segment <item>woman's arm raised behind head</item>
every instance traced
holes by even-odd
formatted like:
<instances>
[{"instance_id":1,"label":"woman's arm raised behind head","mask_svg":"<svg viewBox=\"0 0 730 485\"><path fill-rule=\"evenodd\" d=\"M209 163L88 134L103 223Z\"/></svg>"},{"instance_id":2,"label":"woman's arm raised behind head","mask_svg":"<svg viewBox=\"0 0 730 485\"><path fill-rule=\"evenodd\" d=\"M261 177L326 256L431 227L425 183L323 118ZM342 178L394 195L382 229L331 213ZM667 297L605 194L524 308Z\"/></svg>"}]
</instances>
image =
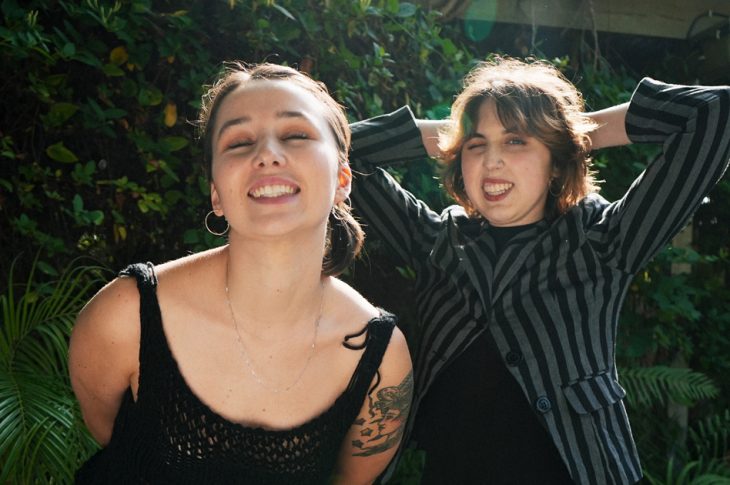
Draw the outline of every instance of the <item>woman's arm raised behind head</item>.
<instances>
[{"instance_id":1,"label":"woman's arm raised behind head","mask_svg":"<svg viewBox=\"0 0 730 485\"><path fill-rule=\"evenodd\" d=\"M597 123L598 127L594 131L589 134L591 142L591 149L597 149L618 146L623 146L631 143L627 135L625 123L629 103L622 104L591 113L587 113L587 116Z\"/></svg>"},{"instance_id":2,"label":"woman's arm raised behind head","mask_svg":"<svg viewBox=\"0 0 730 485\"><path fill-rule=\"evenodd\" d=\"M416 124L420 130L423 144L429 156L433 158L438 158L441 154L438 144L439 142L439 133L448 126L450 122L447 120L438 120L416 119Z\"/></svg>"}]
</instances>

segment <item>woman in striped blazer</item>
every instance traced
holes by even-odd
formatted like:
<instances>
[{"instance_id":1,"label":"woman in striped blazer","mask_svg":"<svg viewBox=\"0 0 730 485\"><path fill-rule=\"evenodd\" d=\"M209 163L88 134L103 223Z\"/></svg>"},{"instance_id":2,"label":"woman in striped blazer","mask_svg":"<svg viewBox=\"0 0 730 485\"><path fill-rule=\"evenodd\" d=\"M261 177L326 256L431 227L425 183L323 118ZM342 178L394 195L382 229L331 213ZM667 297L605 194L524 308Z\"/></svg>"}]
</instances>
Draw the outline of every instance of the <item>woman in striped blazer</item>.
<instances>
[{"instance_id":1,"label":"woman in striped blazer","mask_svg":"<svg viewBox=\"0 0 730 485\"><path fill-rule=\"evenodd\" d=\"M416 307L419 321L410 346L415 352L415 398L408 430L410 446L427 451L422 483L559 484L571 483L628 484L641 479L641 468L623 402L625 392L619 384L615 361L616 328L623 299L634 276L678 233L726 169L730 150L730 88L669 85L647 78L640 82L629 103L586 115L581 95L556 69L546 63L499 59L479 66L466 78L465 88L452 107L451 122L436 136L440 124L414 119L408 108L353 125L352 163L357 174L352 196L356 212L382 237L400 263L415 270ZM631 143L661 143L662 151L619 200L609 202L597 194L588 155L592 149ZM445 163L445 187L458 203L438 214L401 187L381 166L426 157L427 151Z\"/></svg>"}]
</instances>

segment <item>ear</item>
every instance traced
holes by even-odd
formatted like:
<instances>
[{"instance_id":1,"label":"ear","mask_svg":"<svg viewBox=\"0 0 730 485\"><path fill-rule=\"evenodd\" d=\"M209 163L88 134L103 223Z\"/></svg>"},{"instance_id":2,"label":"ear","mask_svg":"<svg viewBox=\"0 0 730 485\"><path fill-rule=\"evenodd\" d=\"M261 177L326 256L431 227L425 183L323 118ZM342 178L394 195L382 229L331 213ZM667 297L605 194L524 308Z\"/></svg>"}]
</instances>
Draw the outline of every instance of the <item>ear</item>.
<instances>
[{"instance_id":1,"label":"ear","mask_svg":"<svg viewBox=\"0 0 730 485\"><path fill-rule=\"evenodd\" d=\"M561 170L554 164L552 164L550 180L549 181L549 185L555 179L557 179L561 177Z\"/></svg>"},{"instance_id":2,"label":"ear","mask_svg":"<svg viewBox=\"0 0 730 485\"><path fill-rule=\"evenodd\" d=\"M351 192L352 176L352 172L347 161L339 165L338 178L338 186L335 195L335 204L342 202L348 198Z\"/></svg>"},{"instance_id":3,"label":"ear","mask_svg":"<svg viewBox=\"0 0 730 485\"><path fill-rule=\"evenodd\" d=\"M211 201L212 209L216 216L221 217L224 215L221 205L220 197L214 183L212 181L210 184Z\"/></svg>"}]
</instances>

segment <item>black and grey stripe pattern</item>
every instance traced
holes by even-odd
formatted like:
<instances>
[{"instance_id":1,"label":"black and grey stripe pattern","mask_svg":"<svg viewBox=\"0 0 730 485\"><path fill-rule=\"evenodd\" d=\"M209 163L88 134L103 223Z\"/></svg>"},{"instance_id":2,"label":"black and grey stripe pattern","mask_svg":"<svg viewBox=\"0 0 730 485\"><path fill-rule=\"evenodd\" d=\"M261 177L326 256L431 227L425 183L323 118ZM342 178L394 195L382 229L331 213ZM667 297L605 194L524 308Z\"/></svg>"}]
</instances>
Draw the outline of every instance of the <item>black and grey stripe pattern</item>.
<instances>
[{"instance_id":1,"label":"black and grey stripe pattern","mask_svg":"<svg viewBox=\"0 0 730 485\"><path fill-rule=\"evenodd\" d=\"M410 347L414 353L416 393L412 418L435 376L482 332L488 331L537 415L541 417L576 483L627 484L641 479L641 467L622 400L625 393L618 383L614 353L617 323L622 302L634 275L682 228L727 167L730 150L730 87L678 87L644 78L632 97L626 125L632 142L663 144L663 154L651 163L620 200L611 203L593 194L550 225L544 221L512 240L498 257L487 225L478 236L470 237L463 227L473 223L459 206L448 207L441 215L432 211L377 166L426 157L418 130L408 108L354 125L352 164L357 174L352 198L358 215L380 234L402 263L415 269L419 326Z\"/></svg>"}]
</instances>

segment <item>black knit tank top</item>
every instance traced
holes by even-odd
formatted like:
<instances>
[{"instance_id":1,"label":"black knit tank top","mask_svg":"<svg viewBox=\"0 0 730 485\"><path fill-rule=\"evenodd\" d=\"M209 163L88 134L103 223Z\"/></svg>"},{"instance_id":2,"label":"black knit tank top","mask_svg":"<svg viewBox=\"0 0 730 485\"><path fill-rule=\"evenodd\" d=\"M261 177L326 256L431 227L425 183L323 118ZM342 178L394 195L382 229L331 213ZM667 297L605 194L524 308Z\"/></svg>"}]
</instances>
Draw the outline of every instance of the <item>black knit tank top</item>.
<instances>
[{"instance_id":1,"label":"black knit tank top","mask_svg":"<svg viewBox=\"0 0 730 485\"><path fill-rule=\"evenodd\" d=\"M140 295L140 370L138 396L136 403L129 388L125 394L114 423L112 436L109 445L98 452L77 471L76 483L122 484L326 484L331 477L346 433L357 416L388 345L396 319L385 312L368 322L361 333L345 337L344 346L353 349L365 349L347 387L329 409L304 424L288 430L271 430L246 426L226 420L201 402L187 385L170 350L164 333L156 291L157 283L152 263L131 265L119 274L136 277ZM354 347L347 341L367 332L363 345Z\"/></svg>"}]
</instances>

